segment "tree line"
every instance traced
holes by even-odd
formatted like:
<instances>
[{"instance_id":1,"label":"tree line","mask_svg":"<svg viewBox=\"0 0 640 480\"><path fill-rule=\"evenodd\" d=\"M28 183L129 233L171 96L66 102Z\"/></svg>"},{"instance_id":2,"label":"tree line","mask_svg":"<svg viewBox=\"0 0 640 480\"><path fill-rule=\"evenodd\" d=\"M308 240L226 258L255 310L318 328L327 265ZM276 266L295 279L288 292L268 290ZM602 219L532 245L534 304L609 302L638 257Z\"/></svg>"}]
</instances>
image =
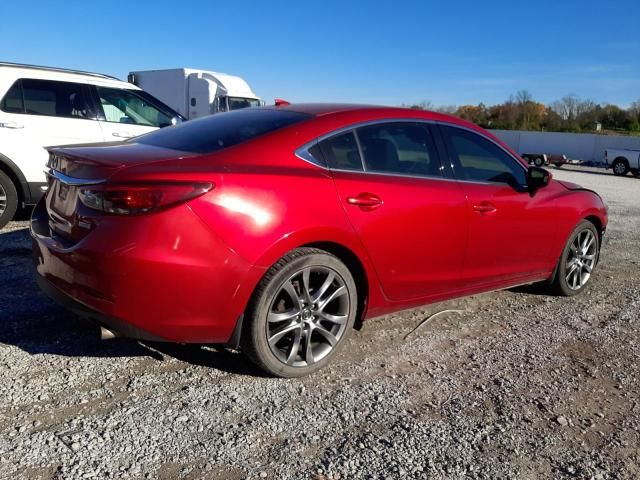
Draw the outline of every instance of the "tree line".
<instances>
[{"instance_id":1,"label":"tree line","mask_svg":"<svg viewBox=\"0 0 640 480\"><path fill-rule=\"evenodd\" d=\"M640 134L640 99L632 103L630 107L625 109L613 104L598 104L591 100L582 98L573 94L567 95L548 105L535 101L528 91L522 90L513 95L504 103L490 106L484 104L456 106L435 106L430 102L424 101L417 104L403 106L416 109L432 110L457 116L486 128L513 130L555 131L560 132L597 132L623 134Z\"/></svg>"}]
</instances>

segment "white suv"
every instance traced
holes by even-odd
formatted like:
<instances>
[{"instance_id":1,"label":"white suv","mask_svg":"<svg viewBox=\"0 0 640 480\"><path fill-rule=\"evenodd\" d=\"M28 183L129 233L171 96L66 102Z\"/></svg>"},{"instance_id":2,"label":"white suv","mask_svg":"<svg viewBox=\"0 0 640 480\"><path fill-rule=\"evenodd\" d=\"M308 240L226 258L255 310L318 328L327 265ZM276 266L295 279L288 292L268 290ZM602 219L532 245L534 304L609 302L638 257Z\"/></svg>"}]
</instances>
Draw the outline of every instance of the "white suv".
<instances>
[{"instance_id":1,"label":"white suv","mask_svg":"<svg viewBox=\"0 0 640 480\"><path fill-rule=\"evenodd\" d=\"M48 156L45 147L59 145L113 141L119 141L148 132L157 128L181 122L183 118L175 111L136 86L106 75L63 69L6 63L0 62L0 229L12 219L18 207L35 204L46 190L47 182L44 171Z\"/></svg>"}]
</instances>

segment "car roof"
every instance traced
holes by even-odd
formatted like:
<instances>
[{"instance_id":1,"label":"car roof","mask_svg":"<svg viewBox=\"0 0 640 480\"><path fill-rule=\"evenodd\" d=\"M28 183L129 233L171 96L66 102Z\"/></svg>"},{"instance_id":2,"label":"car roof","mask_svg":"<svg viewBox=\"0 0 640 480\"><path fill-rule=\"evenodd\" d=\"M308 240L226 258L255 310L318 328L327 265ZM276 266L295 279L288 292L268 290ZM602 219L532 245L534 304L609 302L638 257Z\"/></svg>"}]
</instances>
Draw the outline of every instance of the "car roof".
<instances>
[{"instance_id":1,"label":"car roof","mask_svg":"<svg viewBox=\"0 0 640 480\"><path fill-rule=\"evenodd\" d=\"M28 78L54 80L96 85L109 86L117 88L138 89L135 85L130 84L112 76L104 74L71 69L4 62L0 62L0 77L6 77L7 73L11 78Z\"/></svg>"},{"instance_id":2,"label":"car roof","mask_svg":"<svg viewBox=\"0 0 640 480\"><path fill-rule=\"evenodd\" d=\"M473 125L457 117L442 113L426 110L390 106L361 104L321 103L301 103L297 104L293 104L262 107L304 113L318 117L348 113L371 114L376 116L392 118L411 118L443 121L451 123L466 125Z\"/></svg>"}]
</instances>

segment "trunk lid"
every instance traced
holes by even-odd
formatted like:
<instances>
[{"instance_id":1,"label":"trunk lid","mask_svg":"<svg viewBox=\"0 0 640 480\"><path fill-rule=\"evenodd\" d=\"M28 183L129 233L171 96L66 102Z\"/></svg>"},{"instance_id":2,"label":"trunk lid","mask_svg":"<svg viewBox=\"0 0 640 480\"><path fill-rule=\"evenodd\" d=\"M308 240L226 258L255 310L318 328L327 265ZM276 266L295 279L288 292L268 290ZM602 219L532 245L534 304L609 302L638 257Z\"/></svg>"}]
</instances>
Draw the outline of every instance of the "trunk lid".
<instances>
[{"instance_id":1,"label":"trunk lid","mask_svg":"<svg viewBox=\"0 0 640 480\"><path fill-rule=\"evenodd\" d=\"M48 164L48 168L77 179L98 180L105 180L122 168L157 162L182 159L195 154L146 144L134 143L113 142L111 143L87 144L75 146L53 147L48 149L50 155Z\"/></svg>"},{"instance_id":2,"label":"trunk lid","mask_svg":"<svg viewBox=\"0 0 640 480\"><path fill-rule=\"evenodd\" d=\"M104 183L117 172L131 167L174 160L179 160L194 154L159 147L134 143L125 143L119 142L49 148L50 157L47 165L49 170L48 181L49 186L45 199L49 231L63 244L71 245L79 241L92 231L96 224L96 218L100 212L93 212L81 204L78 196L80 189L92 184Z\"/></svg>"}]
</instances>

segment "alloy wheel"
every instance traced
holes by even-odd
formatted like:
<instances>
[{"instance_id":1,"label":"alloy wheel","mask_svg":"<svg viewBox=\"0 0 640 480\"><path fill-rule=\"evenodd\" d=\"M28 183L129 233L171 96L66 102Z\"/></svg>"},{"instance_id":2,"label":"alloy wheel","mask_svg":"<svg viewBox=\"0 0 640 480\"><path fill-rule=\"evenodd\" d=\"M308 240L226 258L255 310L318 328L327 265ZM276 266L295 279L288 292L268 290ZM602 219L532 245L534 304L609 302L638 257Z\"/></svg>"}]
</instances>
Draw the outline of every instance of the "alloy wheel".
<instances>
[{"instance_id":1,"label":"alloy wheel","mask_svg":"<svg viewBox=\"0 0 640 480\"><path fill-rule=\"evenodd\" d=\"M577 234L570 247L565 269L566 273L565 279L568 287L572 290L578 290L586 284L590 277L596 261L597 250L597 242L593 232L587 229L582 231Z\"/></svg>"},{"instance_id":2,"label":"alloy wheel","mask_svg":"<svg viewBox=\"0 0 640 480\"><path fill-rule=\"evenodd\" d=\"M626 174L626 165L622 162L618 161L614 166L614 172L620 175L623 175L625 172Z\"/></svg>"},{"instance_id":3,"label":"alloy wheel","mask_svg":"<svg viewBox=\"0 0 640 480\"><path fill-rule=\"evenodd\" d=\"M304 367L309 366L321 360L329 354L339 342L345 333L351 307L347 287L341 275L331 268L323 266L310 266L302 269L290 276L280 287L269 309L266 324L267 340L272 353L284 364L295 367Z\"/></svg>"},{"instance_id":4,"label":"alloy wheel","mask_svg":"<svg viewBox=\"0 0 640 480\"><path fill-rule=\"evenodd\" d=\"M7 194L2 185L0 183L0 216L4 213L7 207Z\"/></svg>"}]
</instances>

